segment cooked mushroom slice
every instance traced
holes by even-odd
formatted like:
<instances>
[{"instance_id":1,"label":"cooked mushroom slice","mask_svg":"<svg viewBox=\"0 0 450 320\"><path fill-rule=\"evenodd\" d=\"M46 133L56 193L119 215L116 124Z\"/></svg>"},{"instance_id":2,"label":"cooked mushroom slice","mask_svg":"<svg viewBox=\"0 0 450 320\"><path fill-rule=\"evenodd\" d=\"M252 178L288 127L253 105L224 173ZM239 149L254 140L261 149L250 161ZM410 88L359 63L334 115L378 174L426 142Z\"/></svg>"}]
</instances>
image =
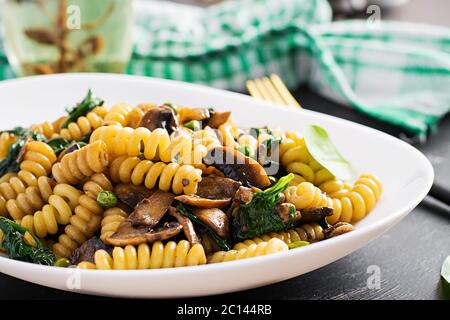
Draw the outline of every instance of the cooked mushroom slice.
<instances>
[{"instance_id":1,"label":"cooked mushroom slice","mask_svg":"<svg viewBox=\"0 0 450 320\"><path fill-rule=\"evenodd\" d=\"M281 203L277 205L276 204L275 211L281 219L285 224L289 223L292 219L291 214L292 210L295 214L294 215L294 222L299 220L299 215L301 218L300 212L296 211L294 205L290 203Z\"/></svg>"},{"instance_id":2,"label":"cooked mushroom slice","mask_svg":"<svg viewBox=\"0 0 450 320\"><path fill-rule=\"evenodd\" d=\"M185 204L186 204L197 207L204 208L224 208L228 207L231 202L231 198L225 199L209 199L200 197L197 195L181 195L176 197L175 198L175 199Z\"/></svg>"},{"instance_id":3,"label":"cooked mushroom slice","mask_svg":"<svg viewBox=\"0 0 450 320\"><path fill-rule=\"evenodd\" d=\"M158 107L151 109L145 113L140 122L139 127L144 127L152 131L158 128L162 128L167 130L170 135L178 126L178 121L171 108L166 106L158 106Z\"/></svg>"},{"instance_id":4,"label":"cooked mushroom slice","mask_svg":"<svg viewBox=\"0 0 450 320\"><path fill-rule=\"evenodd\" d=\"M219 236L226 239L229 235L229 221L227 215L221 210L217 208L202 209L196 208L198 209L193 209L193 214L195 215L203 222L207 225Z\"/></svg>"},{"instance_id":5,"label":"cooked mushroom slice","mask_svg":"<svg viewBox=\"0 0 450 320\"><path fill-rule=\"evenodd\" d=\"M300 211L301 215L301 219L299 221L303 223L318 223L320 222L328 216L331 216L333 213L333 208L329 207L317 207L315 208L309 208L301 209Z\"/></svg>"},{"instance_id":6,"label":"cooked mushroom slice","mask_svg":"<svg viewBox=\"0 0 450 320\"><path fill-rule=\"evenodd\" d=\"M193 224L189 218L181 214L176 208L172 207L170 207L168 213L169 211L169 214L176 218L178 222L182 225L184 233L188 241L192 244L200 243L199 242L199 240L194 228Z\"/></svg>"},{"instance_id":7,"label":"cooked mushroom slice","mask_svg":"<svg viewBox=\"0 0 450 320\"><path fill-rule=\"evenodd\" d=\"M223 177L215 176L202 177L202 181L198 184L197 195L202 198L213 199L227 199L232 198L238 189L241 185L241 183L232 179Z\"/></svg>"},{"instance_id":8,"label":"cooked mushroom slice","mask_svg":"<svg viewBox=\"0 0 450 320\"><path fill-rule=\"evenodd\" d=\"M208 121L208 126L210 126L212 128L217 128L221 125L227 122L230 117L231 113L232 112L212 112L210 117Z\"/></svg>"},{"instance_id":9,"label":"cooked mushroom slice","mask_svg":"<svg viewBox=\"0 0 450 320\"><path fill-rule=\"evenodd\" d=\"M69 259L72 265L76 265L81 262L85 261L89 262L94 263L94 255L97 250L104 249L110 253L112 252L112 248L106 245L98 238L94 236L85 242L70 255Z\"/></svg>"},{"instance_id":10,"label":"cooked mushroom slice","mask_svg":"<svg viewBox=\"0 0 450 320\"><path fill-rule=\"evenodd\" d=\"M245 186L253 186L262 189L269 187L271 183L263 167L258 162L251 158L246 156L232 148L228 147L215 147L210 150L203 160L208 165L213 165L225 174L225 176L232 179L240 182Z\"/></svg>"},{"instance_id":11,"label":"cooked mushroom slice","mask_svg":"<svg viewBox=\"0 0 450 320\"><path fill-rule=\"evenodd\" d=\"M119 184L114 187L114 192L118 199L132 209L134 209L139 202L151 195L152 191L148 189L143 186L136 186L132 184Z\"/></svg>"},{"instance_id":12,"label":"cooked mushroom slice","mask_svg":"<svg viewBox=\"0 0 450 320\"><path fill-rule=\"evenodd\" d=\"M193 120L200 121L205 120L210 118L210 114L208 109L204 108L193 108L183 107L181 108L180 108L178 113L180 122L183 123Z\"/></svg>"},{"instance_id":13,"label":"cooked mushroom slice","mask_svg":"<svg viewBox=\"0 0 450 320\"><path fill-rule=\"evenodd\" d=\"M121 224L116 232L105 240L106 243L115 246L138 245L144 243L151 243L168 239L173 237L180 233L183 228L180 223L176 222L165 223L162 227L155 229L148 227L143 226L137 227L132 226L131 220L127 219Z\"/></svg>"},{"instance_id":14,"label":"cooked mushroom slice","mask_svg":"<svg viewBox=\"0 0 450 320\"><path fill-rule=\"evenodd\" d=\"M154 192L151 196L140 201L135 208L135 209L129 218L131 221L133 226L141 226L154 227L160 220L162 218L173 201L174 195L170 193L159 190Z\"/></svg>"},{"instance_id":15,"label":"cooked mushroom slice","mask_svg":"<svg viewBox=\"0 0 450 320\"><path fill-rule=\"evenodd\" d=\"M239 208L242 204L246 204L250 202L253 198L254 190L250 188L244 187L241 186L236 192L233 198L231 206L227 212L229 216L230 216L234 217L236 214Z\"/></svg>"},{"instance_id":16,"label":"cooked mushroom slice","mask_svg":"<svg viewBox=\"0 0 450 320\"><path fill-rule=\"evenodd\" d=\"M339 222L334 225L330 226L328 229L324 230L324 231L326 238L331 238L336 236L341 235L345 233L353 231L353 225L349 224L351 223L341 222Z\"/></svg>"}]
</instances>

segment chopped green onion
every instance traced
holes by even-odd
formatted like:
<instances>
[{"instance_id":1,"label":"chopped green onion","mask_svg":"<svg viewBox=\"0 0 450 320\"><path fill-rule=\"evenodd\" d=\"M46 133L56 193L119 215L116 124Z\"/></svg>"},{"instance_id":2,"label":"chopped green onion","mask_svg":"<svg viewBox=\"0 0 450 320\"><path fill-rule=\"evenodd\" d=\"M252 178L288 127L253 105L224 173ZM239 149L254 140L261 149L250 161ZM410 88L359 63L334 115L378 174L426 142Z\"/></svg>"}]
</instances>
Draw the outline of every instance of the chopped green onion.
<instances>
[{"instance_id":1,"label":"chopped green onion","mask_svg":"<svg viewBox=\"0 0 450 320\"><path fill-rule=\"evenodd\" d=\"M182 125L185 127L194 131L198 131L201 130L202 126L200 121L196 120L192 120Z\"/></svg>"},{"instance_id":2,"label":"chopped green onion","mask_svg":"<svg viewBox=\"0 0 450 320\"><path fill-rule=\"evenodd\" d=\"M54 266L59 267L66 268L70 266L70 261L68 259L64 258L61 258L57 260L54 264Z\"/></svg>"},{"instance_id":3,"label":"chopped green onion","mask_svg":"<svg viewBox=\"0 0 450 320\"><path fill-rule=\"evenodd\" d=\"M238 151L245 155L245 156L253 158L255 156L255 152L253 148L249 146L245 145L241 145L243 146L239 146Z\"/></svg>"},{"instance_id":4,"label":"chopped green onion","mask_svg":"<svg viewBox=\"0 0 450 320\"><path fill-rule=\"evenodd\" d=\"M289 244L288 245L289 250L294 249L296 248L305 246L310 244L309 242L305 241L295 241L297 242L293 242Z\"/></svg>"}]
</instances>

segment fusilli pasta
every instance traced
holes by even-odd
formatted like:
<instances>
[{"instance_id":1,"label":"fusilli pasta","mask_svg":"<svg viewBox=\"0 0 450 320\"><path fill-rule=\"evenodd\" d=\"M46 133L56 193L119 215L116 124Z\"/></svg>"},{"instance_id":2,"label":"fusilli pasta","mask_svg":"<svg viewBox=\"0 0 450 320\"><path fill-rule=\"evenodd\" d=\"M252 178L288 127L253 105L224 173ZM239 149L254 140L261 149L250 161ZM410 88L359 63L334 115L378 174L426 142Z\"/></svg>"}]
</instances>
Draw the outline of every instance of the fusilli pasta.
<instances>
[{"instance_id":1,"label":"fusilli pasta","mask_svg":"<svg viewBox=\"0 0 450 320\"><path fill-rule=\"evenodd\" d=\"M334 198L328 196L313 184L306 182L301 183L297 186L292 186L287 188L284 193L287 201L294 204L297 209L308 208L312 208L322 206L328 206L333 208L333 216L327 217L327 221L331 224L339 222L355 222L360 220L366 216L373 208L381 195L382 189L382 185L379 179L374 174L364 174L358 179L350 190L344 188L333 194Z\"/></svg>"},{"instance_id":2,"label":"fusilli pasta","mask_svg":"<svg viewBox=\"0 0 450 320\"><path fill-rule=\"evenodd\" d=\"M214 263L230 261L243 259L277 253L288 251L288 247L286 243L281 240L277 238L273 238L266 242L261 242L257 244L253 243L245 247L242 245L239 250L220 251L214 253L208 257L208 263Z\"/></svg>"},{"instance_id":3,"label":"fusilli pasta","mask_svg":"<svg viewBox=\"0 0 450 320\"><path fill-rule=\"evenodd\" d=\"M85 136L89 134L94 130L103 125L104 125L104 117L107 111L104 107L96 107L90 112L85 116L79 117L76 122L69 123L67 127L62 129L59 134L61 137L66 139L70 141L75 140L79 140Z\"/></svg>"},{"instance_id":4,"label":"fusilli pasta","mask_svg":"<svg viewBox=\"0 0 450 320\"><path fill-rule=\"evenodd\" d=\"M196 194L198 184L201 180L202 171L190 165L180 165L176 163L168 163L158 162L154 163L148 160L142 160L137 157L120 156L113 160L110 166L110 176L114 182L131 183L138 185L144 184L149 190L157 186L160 190L167 191L171 190L176 194Z\"/></svg>"},{"instance_id":5,"label":"fusilli pasta","mask_svg":"<svg viewBox=\"0 0 450 320\"><path fill-rule=\"evenodd\" d=\"M76 184L80 182L85 178L91 176L95 173L100 173L104 171L108 164L108 156L106 144L101 141L96 141L85 146L80 149L65 155L60 162L56 163L52 168L52 172L53 176L58 183L63 183Z\"/></svg>"},{"instance_id":6,"label":"fusilli pasta","mask_svg":"<svg viewBox=\"0 0 450 320\"><path fill-rule=\"evenodd\" d=\"M182 240L177 243L173 241L169 241L165 245L159 241L154 243L151 248L146 244L142 244L137 247L129 245L124 248L115 247L111 256L104 250L98 250L95 254L95 268L103 270L120 269L130 270L135 269L152 269L167 268L202 265L206 263L206 258L204 250L201 244L196 244L192 246L187 240ZM77 266L80 268L93 268L92 264L81 263Z\"/></svg>"},{"instance_id":7,"label":"fusilli pasta","mask_svg":"<svg viewBox=\"0 0 450 320\"><path fill-rule=\"evenodd\" d=\"M36 212L32 215L27 215L23 217L12 217L19 223L40 238L44 238L48 234L56 234L58 230L58 225L65 225L69 223L72 216L72 212L78 204L79 199L81 192L72 186L65 184L59 184L54 187L53 194L48 199L48 204L43 206L42 210Z\"/></svg>"},{"instance_id":8,"label":"fusilli pasta","mask_svg":"<svg viewBox=\"0 0 450 320\"><path fill-rule=\"evenodd\" d=\"M57 243L53 246L53 250L58 257L67 257L79 246L95 234L100 228L101 217L103 213L103 209L99 205L96 200L97 196L100 192L105 190L112 191L112 185L108 178L103 173L96 173L83 186L84 194L79 197L78 202L79 204L75 207L74 212L75 213L70 219L70 223L64 228L64 234L60 235Z\"/></svg>"}]
</instances>

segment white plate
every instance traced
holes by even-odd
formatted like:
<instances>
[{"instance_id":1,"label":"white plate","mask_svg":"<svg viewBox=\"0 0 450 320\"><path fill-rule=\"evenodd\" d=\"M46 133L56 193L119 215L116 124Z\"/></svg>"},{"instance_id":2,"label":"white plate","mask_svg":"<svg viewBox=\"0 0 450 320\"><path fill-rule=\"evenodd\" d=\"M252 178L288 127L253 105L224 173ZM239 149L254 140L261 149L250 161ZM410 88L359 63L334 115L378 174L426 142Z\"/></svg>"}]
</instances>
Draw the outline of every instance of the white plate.
<instances>
[{"instance_id":1,"label":"white plate","mask_svg":"<svg viewBox=\"0 0 450 320\"><path fill-rule=\"evenodd\" d=\"M170 269L134 271L106 271L67 269L42 266L20 262L0 257L0 271L11 276L49 287L89 294L130 297L180 297L218 294L262 286L288 279L319 268L351 253L379 236L406 216L427 194L432 184L434 174L430 162L418 151L409 145L384 133L347 121L307 110L290 110L284 107L271 105L243 95L200 86L165 80L119 75L81 74L33 77L0 83L0 103L1 109L0 128L10 128L17 125L26 125L58 117L66 107L81 99L89 88L93 88L98 95L106 100L108 106L114 103L127 102L133 105L142 102L170 102L194 106L213 106L221 110L231 110L238 124L246 127L267 125L289 129L301 130L304 125L314 123L326 128L341 151L355 166L359 172L369 171L376 173L384 183L384 192L380 202L370 215L358 224L355 231L335 238L285 253L232 262L201 266Z\"/></svg>"}]
</instances>

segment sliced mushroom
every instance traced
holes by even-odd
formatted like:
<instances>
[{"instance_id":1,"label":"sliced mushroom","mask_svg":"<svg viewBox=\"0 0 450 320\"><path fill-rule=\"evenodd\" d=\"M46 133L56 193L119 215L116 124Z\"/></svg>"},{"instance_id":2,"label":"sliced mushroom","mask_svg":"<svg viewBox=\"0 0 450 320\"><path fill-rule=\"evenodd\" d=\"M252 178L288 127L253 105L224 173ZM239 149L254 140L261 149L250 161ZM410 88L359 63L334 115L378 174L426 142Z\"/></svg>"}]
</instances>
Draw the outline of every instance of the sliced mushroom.
<instances>
[{"instance_id":1,"label":"sliced mushroom","mask_svg":"<svg viewBox=\"0 0 450 320\"><path fill-rule=\"evenodd\" d=\"M238 210L241 205L249 203L253 198L254 190L250 188L244 187L241 186L236 192L233 198L231 206L228 211L228 215L234 217Z\"/></svg>"},{"instance_id":2,"label":"sliced mushroom","mask_svg":"<svg viewBox=\"0 0 450 320\"><path fill-rule=\"evenodd\" d=\"M227 122L230 117L231 113L232 112L212 112L210 117L208 121L208 126L210 126L212 128L217 128L221 125Z\"/></svg>"},{"instance_id":3,"label":"sliced mushroom","mask_svg":"<svg viewBox=\"0 0 450 320\"><path fill-rule=\"evenodd\" d=\"M217 208L202 209L196 208L198 209L193 209L193 214L197 216L200 220L210 227L217 235L223 238L228 238L229 234L229 220L227 215L221 210Z\"/></svg>"},{"instance_id":4,"label":"sliced mushroom","mask_svg":"<svg viewBox=\"0 0 450 320\"><path fill-rule=\"evenodd\" d=\"M152 191L148 189L143 186L136 186L132 184L119 184L114 187L114 192L118 199L132 209L134 209L139 202L151 195Z\"/></svg>"},{"instance_id":5,"label":"sliced mushroom","mask_svg":"<svg viewBox=\"0 0 450 320\"><path fill-rule=\"evenodd\" d=\"M178 223L182 225L184 233L188 241L192 244L200 243L199 242L199 240L194 228L193 224L189 218L181 214L176 208L170 206L169 210L169 214L177 219Z\"/></svg>"},{"instance_id":6,"label":"sliced mushroom","mask_svg":"<svg viewBox=\"0 0 450 320\"><path fill-rule=\"evenodd\" d=\"M290 203L281 203L276 205L275 210L275 211L281 219L285 224L289 223L292 219L291 213L292 211L295 213L293 221L297 221L300 219L296 218L299 214L300 216L300 212L296 211L294 205Z\"/></svg>"},{"instance_id":7,"label":"sliced mushroom","mask_svg":"<svg viewBox=\"0 0 450 320\"><path fill-rule=\"evenodd\" d=\"M104 244L101 240L96 237L93 237L85 242L70 255L69 259L72 265L76 265L81 262L85 261L89 262L94 263L94 255L97 250L103 249L107 251L108 253L112 253L112 248Z\"/></svg>"},{"instance_id":8,"label":"sliced mushroom","mask_svg":"<svg viewBox=\"0 0 450 320\"><path fill-rule=\"evenodd\" d=\"M106 238L105 242L110 245L116 246L137 245L144 243L151 243L168 239L173 237L177 235L181 232L183 228L180 223L176 222L165 223L162 227L155 229L149 227L143 226L137 227L133 227L131 220L127 219L119 226L117 231L111 236Z\"/></svg>"},{"instance_id":9,"label":"sliced mushroom","mask_svg":"<svg viewBox=\"0 0 450 320\"><path fill-rule=\"evenodd\" d=\"M241 183L232 179L223 177L215 176L202 177L202 181L198 185L197 195L202 198L213 199L227 199L232 198L238 189L241 185Z\"/></svg>"},{"instance_id":10,"label":"sliced mushroom","mask_svg":"<svg viewBox=\"0 0 450 320\"><path fill-rule=\"evenodd\" d=\"M347 233L353 231L353 225L349 224L351 223L341 222L339 222L334 225L330 226L328 229L324 230L324 231L326 238L330 238Z\"/></svg>"},{"instance_id":11,"label":"sliced mushroom","mask_svg":"<svg viewBox=\"0 0 450 320\"><path fill-rule=\"evenodd\" d=\"M194 108L182 107L181 109L180 107L178 114L180 122L183 123L193 120L202 121L210 118L210 113L208 109L204 108Z\"/></svg>"},{"instance_id":12,"label":"sliced mushroom","mask_svg":"<svg viewBox=\"0 0 450 320\"><path fill-rule=\"evenodd\" d=\"M320 222L327 217L332 215L333 213L333 208L329 207L318 207L314 208L308 208L302 209L300 210L301 216L301 220L300 218L299 222L306 223L318 223Z\"/></svg>"},{"instance_id":13,"label":"sliced mushroom","mask_svg":"<svg viewBox=\"0 0 450 320\"><path fill-rule=\"evenodd\" d=\"M167 130L170 135L178 126L178 121L172 109L166 106L160 106L151 109L145 113L140 122L139 127L144 127L152 131L158 128L162 128Z\"/></svg>"},{"instance_id":14,"label":"sliced mushroom","mask_svg":"<svg viewBox=\"0 0 450 320\"><path fill-rule=\"evenodd\" d=\"M159 190L154 192L151 196L140 201L135 208L135 209L129 218L131 221L133 226L141 226L154 227L160 220L164 215L170 206L174 199L174 195L170 193Z\"/></svg>"},{"instance_id":15,"label":"sliced mushroom","mask_svg":"<svg viewBox=\"0 0 450 320\"><path fill-rule=\"evenodd\" d=\"M181 195L176 197L175 198L175 199L185 204L186 204L197 207L204 208L224 208L228 207L231 202L231 198L223 199L209 199L200 197L197 195Z\"/></svg>"},{"instance_id":16,"label":"sliced mushroom","mask_svg":"<svg viewBox=\"0 0 450 320\"><path fill-rule=\"evenodd\" d=\"M225 176L232 179L240 182L245 186L249 187L253 186L262 189L269 187L271 183L263 167L258 162L251 158L246 156L232 148L228 147L216 147L211 149L203 159L207 165L213 165L225 174Z\"/></svg>"}]
</instances>

